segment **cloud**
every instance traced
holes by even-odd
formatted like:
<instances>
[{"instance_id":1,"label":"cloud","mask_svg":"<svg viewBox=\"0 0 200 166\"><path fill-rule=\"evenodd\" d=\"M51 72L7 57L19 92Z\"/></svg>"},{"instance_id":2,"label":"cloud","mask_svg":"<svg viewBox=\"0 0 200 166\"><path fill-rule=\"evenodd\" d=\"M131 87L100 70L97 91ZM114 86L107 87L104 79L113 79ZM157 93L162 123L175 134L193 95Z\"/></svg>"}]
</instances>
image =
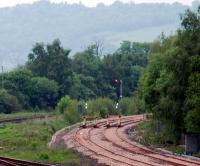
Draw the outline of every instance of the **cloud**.
<instances>
[{"instance_id":1,"label":"cloud","mask_svg":"<svg viewBox=\"0 0 200 166\"><path fill-rule=\"evenodd\" d=\"M77 3L81 2L87 6L93 7L94 6L99 3L103 3L107 5L113 4L112 3L116 0L49 0L52 2L58 3L62 2L66 2L71 4L73 3ZM192 1L193 0L121 0L122 2L127 3L131 2L140 3L148 3L146 2L153 3L159 3L163 2L168 3L172 3L176 1L187 5L191 5ZM7 1L1 0L0 3L0 7L14 6L18 4L31 3L32 3L39 0L5 0Z\"/></svg>"}]
</instances>

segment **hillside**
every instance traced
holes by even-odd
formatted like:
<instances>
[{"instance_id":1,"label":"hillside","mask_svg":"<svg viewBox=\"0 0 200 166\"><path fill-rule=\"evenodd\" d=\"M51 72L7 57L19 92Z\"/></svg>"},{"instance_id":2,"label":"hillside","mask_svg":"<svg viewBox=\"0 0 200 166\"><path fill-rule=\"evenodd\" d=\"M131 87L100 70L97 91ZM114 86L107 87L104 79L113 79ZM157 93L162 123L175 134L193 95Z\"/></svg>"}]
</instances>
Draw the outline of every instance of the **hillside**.
<instances>
[{"instance_id":1,"label":"hillside","mask_svg":"<svg viewBox=\"0 0 200 166\"><path fill-rule=\"evenodd\" d=\"M4 65L5 69L8 70L12 68L18 64L22 64L26 61L28 52L36 42L51 42L54 38L59 38L65 47L72 49L71 56L75 52L80 50L96 40L101 40L104 44L104 52L111 52L115 50L123 40L142 41L153 41L162 31L167 34L174 33L180 23L179 18L179 14L189 7L178 3L171 4L124 4L120 2L116 2L109 6L101 4L94 8L90 8L86 7L81 4L72 5L66 4L54 4L47 1L40 1L30 5L20 5L10 8L0 8L0 60L0 65Z\"/></svg>"}]
</instances>

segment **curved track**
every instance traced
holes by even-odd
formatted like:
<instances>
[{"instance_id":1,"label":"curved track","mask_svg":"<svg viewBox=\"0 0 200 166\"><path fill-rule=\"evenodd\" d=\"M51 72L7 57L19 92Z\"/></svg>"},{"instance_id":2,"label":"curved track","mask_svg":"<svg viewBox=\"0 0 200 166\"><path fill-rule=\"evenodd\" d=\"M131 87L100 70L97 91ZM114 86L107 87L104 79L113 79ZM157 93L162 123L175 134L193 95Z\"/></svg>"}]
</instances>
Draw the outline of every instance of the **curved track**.
<instances>
[{"instance_id":1,"label":"curved track","mask_svg":"<svg viewBox=\"0 0 200 166\"><path fill-rule=\"evenodd\" d=\"M112 120L111 127L106 129L106 120L101 120L98 124L98 128L94 128L90 126L84 129L81 128L77 129L77 128L73 130L67 134L63 136L63 140L66 145L75 149L91 157L96 159L100 162L108 165L131 166L158 166L162 165L183 166L200 166L200 161L193 160L179 156L175 156L161 152L155 151L150 149L135 142L129 140L128 136L125 131L132 126L143 120L143 115L136 115L138 116L126 117L122 117L122 127L118 128L117 125L117 120Z\"/></svg>"}]
</instances>

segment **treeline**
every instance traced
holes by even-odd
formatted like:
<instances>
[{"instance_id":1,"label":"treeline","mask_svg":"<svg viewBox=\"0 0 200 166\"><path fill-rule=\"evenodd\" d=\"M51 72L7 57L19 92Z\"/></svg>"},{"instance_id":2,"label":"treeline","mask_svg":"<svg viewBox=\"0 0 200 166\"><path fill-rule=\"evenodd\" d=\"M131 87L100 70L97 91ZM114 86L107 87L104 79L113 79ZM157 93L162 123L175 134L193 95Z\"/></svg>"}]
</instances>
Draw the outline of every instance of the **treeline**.
<instances>
[{"instance_id":1,"label":"treeline","mask_svg":"<svg viewBox=\"0 0 200 166\"><path fill-rule=\"evenodd\" d=\"M146 70L141 79L140 92L142 98L145 104L145 110L153 113L154 120L158 122L162 135L165 140L170 140L174 142L181 137L181 134L186 132L193 133L200 133L200 6L197 12L193 12L188 10L183 14L181 16L181 27L175 36L167 37L161 35L161 39L153 44L151 52Z\"/></svg>"},{"instance_id":2,"label":"treeline","mask_svg":"<svg viewBox=\"0 0 200 166\"><path fill-rule=\"evenodd\" d=\"M100 97L107 97L116 101L119 99L119 86L115 86L115 80L123 80L123 96L129 97L133 95L138 85L138 81L141 73L147 64L147 58L150 51L150 44L142 43L133 43L128 41L124 41L115 53L107 55L102 55L102 46L97 43L88 47L85 51L76 53L73 57L69 57L70 50L63 48L59 40L56 40L49 44L36 43L28 56L28 60L25 65L7 73L1 74L3 89L0 96L0 112L8 113L22 109L31 109L54 108L59 100L65 95L69 95L71 99L82 100L86 101L90 99L94 99Z\"/></svg>"}]
</instances>

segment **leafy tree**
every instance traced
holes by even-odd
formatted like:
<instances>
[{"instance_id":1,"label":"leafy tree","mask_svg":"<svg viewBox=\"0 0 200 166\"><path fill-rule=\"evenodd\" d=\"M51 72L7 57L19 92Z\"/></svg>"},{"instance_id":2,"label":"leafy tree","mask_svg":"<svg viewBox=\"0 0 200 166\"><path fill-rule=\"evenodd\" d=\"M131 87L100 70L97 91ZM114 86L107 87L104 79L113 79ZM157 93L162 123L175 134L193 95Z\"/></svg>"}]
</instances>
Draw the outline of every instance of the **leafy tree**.
<instances>
[{"instance_id":1,"label":"leafy tree","mask_svg":"<svg viewBox=\"0 0 200 166\"><path fill-rule=\"evenodd\" d=\"M95 92L93 91L97 88L96 87L94 78L90 76L86 76L81 74L74 74L73 76L72 83L69 93L71 97L75 99L80 99L78 100L82 99L87 100L93 98L97 97L96 96Z\"/></svg>"},{"instance_id":2,"label":"leafy tree","mask_svg":"<svg viewBox=\"0 0 200 166\"><path fill-rule=\"evenodd\" d=\"M23 68L19 68L15 70L8 73L5 73L4 80L4 86L7 91L12 94L18 98L20 103L26 108L30 107L29 106L29 96L27 95L28 91L28 89L27 88L30 80L33 76L32 72L29 70Z\"/></svg>"},{"instance_id":3,"label":"leafy tree","mask_svg":"<svg viewBox=\"0 0 200 166\"><path fill-rule=\"evenodd\" d=\"M58 40L54 40L52 44L49 44L45 46L41 43L36 43L36 44L33 48L31 53L29 55L29 60L27 64L28 69L30 69L35 76L46 77L59 83L60 87L60 94L62 95L69 92L69 88L71 83L71 78L72 74L71 67L71 61L68 56L70 52L70 50L64 49L61 45L60 41Z\"/></svg>"},{"instance_id":4,"label":"leafy tree","mask_svg":"<svg viewBox=\"0 0 200 166\"><path fill-rule=\"evenodd\" d=\"M75 54L73 58L73 64L72 62L73 71L78 74L83 74L83 75L95 77L98 73L100 59L99 58L96 54L96 47L92 46L89 46L85 51L78 53Z\"/></svg>"},{"instance_id":5,"label":"leafy tree","mask_svg":"<svg viewBox=\"0 0 200 166\"><path fill-rule=\"evenodd\" d=\"M120 48L112 55L108 55L104 57L103 62L102 72L106 80L108 80L109 84L113 86L114 86L114 81L115 79L119 79L123 81L123 90L124 96L129 96L133 95L133 91L137 88L138 84L138 82L141 72L146 65L147 63L147 57L149 53L149 45L147 44L132 43L128 41L126 41L122 43ZM118 93L119 93L119 89L116 89Z\"/></svg>"},{"instance_id":6,"label":"leafy tree","mask_svg":"<svg viewBox=\"0 0 200 166\"><path fill-rule=\"evenodd\" d=\"M172 37L165 38L162 34L160 41L156 41L152 47L153 52L149 59L149 64L144 75L142 79L142 93L145 104L146 110L153 112L154 118L158 119L165 125L165 129L170 133L176 137L173 138L178 138L182 132L187 131L199 131L198 125L199 123L198 118L193 118L198 115L199 109L199 80L199 62L200 46L196 43L200 43L200 21L199 17L200 11L199 9L196 13L189 10L182 16L182 28L178 30L177 35Z\"/></svg>"}]
</instances>

